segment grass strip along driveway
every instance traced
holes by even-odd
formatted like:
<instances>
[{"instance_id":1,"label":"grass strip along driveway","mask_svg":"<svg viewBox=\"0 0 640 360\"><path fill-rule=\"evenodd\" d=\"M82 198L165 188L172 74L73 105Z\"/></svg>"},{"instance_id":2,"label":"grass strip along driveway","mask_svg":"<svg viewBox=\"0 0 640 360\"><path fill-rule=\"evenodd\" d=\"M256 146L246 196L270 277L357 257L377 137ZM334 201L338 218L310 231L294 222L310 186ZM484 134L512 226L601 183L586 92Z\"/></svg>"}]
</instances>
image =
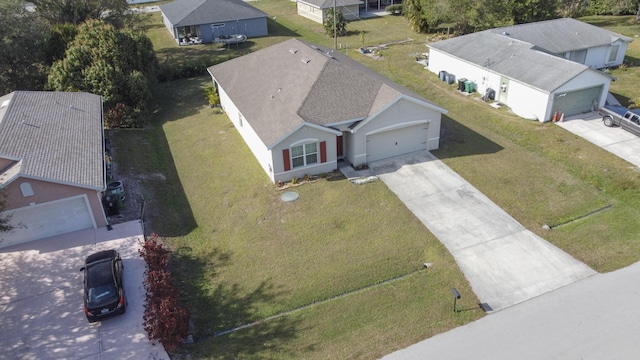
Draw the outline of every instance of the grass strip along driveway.
<instances>
[{"instance_id":1,"label":"grass strip along driveway","mask_svg":"<svg viewBox=\"0 0 640 360\"><path fill-rule=\"evenodd\" d=\"M468 285L449 253L380 181L357 186L336 175L295 188L301 198L293 204L280 201L281 192L271 184L226 116L206 106L203 88L211 85L209 76L158 84L155 94L158 108L148 129L113 132L112 139L119 168L137 179L145 194L147 227L164 237L174 251L173 272L194 321L194 343L188 350L199 358L375 358L483 316ZM638 219L640 179L636 168L556 126L521 120L504 109L494 110L474 97L462 97L416 63L411 54L425 50L422 40L383 49L383 61L376 61L350 50L349 55L450 111L443 121L441 149L433 153L528 228L598 271L611 271L639 260L640 248L635 236L639 231ZM357 47L362 29L367 43L423 37L410 31L399 17L387 17L349 23L350 37L343 39ZM266 0L255 4L277 18L268 23L281 36L302 36L311 42L321 39L322 26L289 14L291 3ZM220 337L214 334L318 302L322 303ZM457 303L462 312L453 313L451 287L456 287L464 297ZM253 48L266 47L273 39L268 38L249 45ZM385 38L385 26L391 27L395 39ZM609 210L582 217L606 206ZM211 50L211 62L221 55ZM544 223L552 226L553 231L542 230ZM434 266L425 270L422 263L431 262ZM384 281L408 275L391 283ZM322 45L333 40L322 38Z\"/></svg>"}]
</instances>

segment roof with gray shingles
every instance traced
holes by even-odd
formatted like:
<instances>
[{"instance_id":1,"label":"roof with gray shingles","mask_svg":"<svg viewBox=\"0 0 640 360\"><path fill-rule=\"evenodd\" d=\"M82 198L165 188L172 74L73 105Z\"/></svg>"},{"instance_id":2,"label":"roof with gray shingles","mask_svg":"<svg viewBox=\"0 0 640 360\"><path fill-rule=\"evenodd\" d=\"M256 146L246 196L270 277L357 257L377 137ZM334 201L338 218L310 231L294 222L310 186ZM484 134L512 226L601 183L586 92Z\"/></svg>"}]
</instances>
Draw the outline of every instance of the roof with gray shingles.
<instances>
[{"instance_id":1,"label":"roof with gray shingles","mask_svg":"<svg viewBox=\"0 0 640 360\"><path fill-rule=\"evenodd\" d=\"M241 0L176 0L176 1L158 6L174 27L206 24L233 21L240 19L249 19L267 17L267 14Z\"/></svg>"},{"instance_id":2,"label":"roof with gray shingles","mask_svg":"<svg viewBox=\"0 0 640 360\"><path fill-rule=\"evenodd\" d=\"M334 0L298 0L298 1L309 4L320 9L325 9L334 7ZM338 7L356 5L362 4L364 1L356 0L335 0L335 5Z\"/></svg>"},{"instance_id":3,"label":"roof with gray shingles","mask_svg":"<svg viewBox=\"0 0 640 360\"><path fill-rule=\"evenodd\" d=\"M104 168L102 106L102 97L88 93L72 92L15 91L0 98L0 104L5 105L0 110L0 158L5 158L20 162L18 175L36 179L97 190L105 189ZM3 183L14 179L2 179Z\"/></svg>"},{"instance_id":4,"label":"roof with gray shingles","mask_svg":"<svg viewBox=\"0 0 640 360\"><path fill-rule=\"evenodd\" d=\"M491 29L490 31L497 34L508 34L510 37L533 44L546 51L556 54L602 46L607 46L619 39L626 42L632 42L631 38L570 18L560 18L558 19Z\"/></svg>"},{"instance_id":5,"label":"roof with gray shingles","mask_svg":"<svg viewBox=\"0 0 640 360\"><path fill-rule=\"evenodd\" d=\"M487 30L428 44L433 48L465 61L488 69L494 72L524 83L544 91L551 92L585 71L595 71L584 65L549 54L534 50L535 45L496 33L491 30Z\"/></svg>"},{"instance_id":6,"label":"roof with gray shingles","mask_svg":"<svg viewBox=\"0 0 640 360\"><path fill-rule=\"evenodd\" d=\"M435 108L440 109L418 95L369 69L363 65L339 53L295 39L291 39L255 52L208 68L209 73L232 100L244 117L267 147L274 145L296 128L306 123L323 126L368 118L402 96L408 96Z\"/></svg>"}]
</instances>

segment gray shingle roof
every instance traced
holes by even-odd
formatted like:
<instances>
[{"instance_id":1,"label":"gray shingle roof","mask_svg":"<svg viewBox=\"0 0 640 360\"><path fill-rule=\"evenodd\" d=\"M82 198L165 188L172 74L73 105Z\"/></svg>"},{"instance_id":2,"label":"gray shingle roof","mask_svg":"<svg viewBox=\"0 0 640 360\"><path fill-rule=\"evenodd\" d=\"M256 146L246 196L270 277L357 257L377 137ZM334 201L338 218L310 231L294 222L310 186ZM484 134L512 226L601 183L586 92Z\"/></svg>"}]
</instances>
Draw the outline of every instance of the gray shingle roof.
<instances>
[{"instance_id":1,"label":"gray shingle roof","mask_svg":"<svg viewBox=\"0 0 640 360\"><path fill-rule=\"evenodd\" d=\"M339 53L295 39L291 39L255 52L208 68L209 72L231 99L264 143L269 147L273 145L293 130L306 122L322 126L364 119L374 114L402 95L407 96L439 108L416 94L369 69L363 65Z\"/></svg>"},{"instance_id":2,"label":"gray shingle roof","mask_svg":"<svg viewBox=\"0 0 640 360\"><path fill-rule=\"evenodd\" d=\"M301 2L309 4L314 6L320 9L332 8L334 4L334 0L298 0ZM358 5L363 3L363 1L357 0L335 0L337 8L338 7L354 5Z\"/></svg>"},{"instance_id":3,"label":"gray shingle roof","mask_svg":"<svg viewBox=\"0 0 640 360\"><path fill-rule=\"evenodd\" d=\"M249 19L267 17L267 14L241 0L176 0L176 1L159 6L162 12L175 27L206 24L236 20L241 19Z\"/></svg>"},{"instance_id":4,"label":"gray shingle roof","mask_svg":"<svg viewBox=\"0 0 640 360\"><path fill-rule=\"evenodd\" d=\"M593 71L588 66L542 52L534 50L534 45L502 35L491 30L466 35L445 40L430 44L430 47L442 51L462 60L487 68L494 72L498 73L545 91L551 92L585 71Z\"/></svg>"},{"instance_id":5,"label":"gray shingle roof","mask_svg":"<svg viewBox=\"0 0 640 360\"><path fill-rule=\"evenodd\" d=\"M492 29L491 31L497 34L501 34L505 33L512 38L524 41L533 44L545 50L555 54L601 46L609 45L615 40L620 39L626 42L632 42L631 38L570 18L560 18L551 20Z\"/></svg>"},{"instance_id":6,"label":"gray shingle roof","mask_svg":"<svg viewBox=\"0 0 640 360\"><path fill-rule=\"evenodd\" d=\"M87 93L17 91L0 97L0 104L8 104L0 110L0 157L20 161L19 175L31 178L99 190L104 188L104 163L102 109L102 97Z\"/></svg>"}]
</instances>

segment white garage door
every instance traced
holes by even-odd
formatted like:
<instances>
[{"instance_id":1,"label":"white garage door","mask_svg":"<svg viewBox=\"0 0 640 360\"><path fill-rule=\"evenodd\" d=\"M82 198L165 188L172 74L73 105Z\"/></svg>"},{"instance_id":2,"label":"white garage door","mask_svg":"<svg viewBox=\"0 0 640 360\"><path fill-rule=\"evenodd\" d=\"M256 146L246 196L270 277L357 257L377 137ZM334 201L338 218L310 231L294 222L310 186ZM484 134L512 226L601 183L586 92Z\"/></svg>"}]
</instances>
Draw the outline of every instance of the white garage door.
<instances>
[{"instance_id":1,"label":"white garage door","mask_svg":"<svg viewBox=\"0 0 640 360\"><path fill-rule=\"evenodd\" d=\"M13 215L10 222L15 225L23 225L8 233L0 233L0 248L57 235L92 227L94 223L88 208L86 197L82 196L21 208L12 211Z\"/></svg>"},{"instance_id":2,"label":"white garage door","mask_svg":"<svg viewBox=\"0 0 640 360\"><path fill-rule=\"evenodd\" d=\"M428 123L422 124L396 129L367 136L367 162L369 162L427 149L427 143Z\"/></svg>"}]
</instances>

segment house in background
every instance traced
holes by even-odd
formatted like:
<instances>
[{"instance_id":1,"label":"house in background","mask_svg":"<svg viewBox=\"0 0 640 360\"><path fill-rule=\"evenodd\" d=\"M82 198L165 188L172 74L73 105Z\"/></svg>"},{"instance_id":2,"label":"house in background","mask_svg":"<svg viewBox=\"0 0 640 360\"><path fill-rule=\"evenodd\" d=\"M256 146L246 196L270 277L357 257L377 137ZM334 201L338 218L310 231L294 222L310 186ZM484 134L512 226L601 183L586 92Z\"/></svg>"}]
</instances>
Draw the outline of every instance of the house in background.
<instances>
[{"instance_id":1,"label":"house in background","mask_svg":"<svg viewBox=\"0 0 640 360\"><path fill-rule=\"evenodd\" d=\"M557 112L569 116L589 112L604 106L612 78L597 68L621 65L630 38L572 19L557 19L553 20L488 30L428 44L430 48L428 70L438 74L446 72L451 82L463 78L473 83L476 90L489 98L509 107L519 116L548 122Z\"/></svg>"},{"instance_id":2,"label":"house in background","mask_svg":"<svg viewBox=\"0 0 640 360\"><path fill-rule=\"evenodd\" d=\"M259 51L212 66L208 70L218 91L222 107L271 180L286 182L294 178L330 172L336 169L339 160L357 166L377 160L417 151L438 149L439 145L441 115L447 112L407 89L376 73L359 63L339 53L295 39L291 39Z\"/></svg>"},{"instance_id":3,"label":"house in background","mask_svg":"<svg viewBox=\"0 0 640 360\"><path fill-rule=\"evenodd\" d=\"M597 69L616 67L623 63L627 48L632 39L628 37L570 18L561 18L553 20L504 27L489 30L494 33L500 34L535 45L537 50L545 52Z\"/></svg>"},{"instance_id":4,"label":"house in background","mask_svg":"<svg viewBox=\"0 0 640 360\"><path fill-rule=\"evenodd\" d=\"M334 0L297 0L296 5L298 14L309 19L321 24L324 24L327 14L327 10L332 9L334 5ZM357 0L335 0L336 9L342 14L345 20L349 21L359 19L360 15L360 7L363 1Z\"/></svg>"},{"instance_id":5,"label":"house in background","mask_svg":"<svg viewBox=\"0 0 640 360\"><path fill-rule=\"evenodd\" d=\"M198 38L205 43L212 43L216 37L241 34L250 37L260 37L268 35L267 22L267 14L241 0L179 0L158 6L161 11L164 25L178 43L189 38Z\"/></svg>"},{"instance_id":6,"label":"house in background","mask_svg":"<svg viewBox=\"0 0 640 360\"><path fill-rule=\"evenodd\" d=\"M87 93L17 91L0 97L0 188L5 190L9 198L4 211L12 215L11 223L20 227L11 232L0 234L0 248L83 229L107 226L107 219L102 206L102 194L106 187L105 157L104 150L102 100L100 96Z\"/></svg>"}]
</instances>

